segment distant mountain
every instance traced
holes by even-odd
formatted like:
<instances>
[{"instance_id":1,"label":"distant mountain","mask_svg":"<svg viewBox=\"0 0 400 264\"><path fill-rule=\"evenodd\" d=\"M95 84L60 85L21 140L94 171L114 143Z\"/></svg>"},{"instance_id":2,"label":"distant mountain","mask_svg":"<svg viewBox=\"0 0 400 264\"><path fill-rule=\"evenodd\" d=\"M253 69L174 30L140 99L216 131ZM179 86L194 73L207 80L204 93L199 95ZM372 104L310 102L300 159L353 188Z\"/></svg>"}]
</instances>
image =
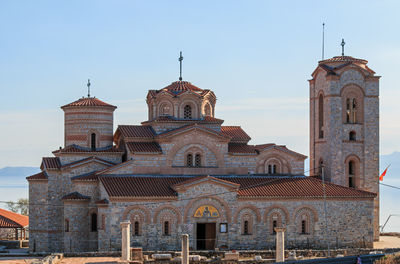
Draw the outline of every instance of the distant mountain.
<instances>
[{"instance_id":1,"label":"distant mountain","mask_svg":"<svg viewBox=\"0 0 400 264\"><path fill-rule=\"evenodd\" d=\"M24 178L26 177L34 174L40 172L40 168L36 167L5 167L1 169L0 170L0 179L6 177L15 177L20 178L18 177Z\"/></svg>"}]
</instances>

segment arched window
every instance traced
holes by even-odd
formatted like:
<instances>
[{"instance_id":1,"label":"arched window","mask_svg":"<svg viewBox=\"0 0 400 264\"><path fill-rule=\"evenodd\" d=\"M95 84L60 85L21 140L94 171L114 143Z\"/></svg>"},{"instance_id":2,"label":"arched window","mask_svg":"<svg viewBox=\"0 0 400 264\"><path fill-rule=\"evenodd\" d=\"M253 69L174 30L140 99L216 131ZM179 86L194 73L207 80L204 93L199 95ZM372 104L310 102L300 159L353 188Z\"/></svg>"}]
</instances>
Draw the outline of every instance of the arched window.
<instances>
[{"instance_id":1,"label":"arched window","mask_svg":"<svg viewBox=\"0 0 400 264\"><path fill-rule=\"evenodd\" d=\"M186 158L186 166L188 167L192 167L193 165L193 156L192 154L188 154Z\"/></svg>"},{"instance_id":2,"label":"arched window","mask_svg":"<svg viewBox=\"0 0 400 264\"><path fill-rule=\"evenodd\" d=\"M207 116L211 116L211 109L210 104L207 103L204 107L204 115Z\"/></svg>"},{"instance_id":3,"label":"arched window","mask_svg":"<svg viewBox=\"0 0 400 264\"><path fill-rule=\"evenodd\" d=\"M192 109L190 105L186 105L184 108L184 119L192 119Z\"/></svg>"},{"instance_id":4,"label":"arched window","mask_svg":"<svg viewBox=\"0 0 400 264\"><path fill-rule=\"evenodd\" d=\"M200 167L201 165L201 155L200 154L196 154L195 157L195 167Z\"/></svg>"},{"instance_id":5,"label":"arched window","mask_svg":"<svg viewBox=\"0 0 400 264\"><path fill-rule=\"evenodd\" d=\"M249 233L249 221L245 220L244 223L243 229L243 233L244 235L248 235Z\"/></svg>"},{"instance_id":6,"label":"arched window","mask_svg":"<svg viewBox=\"0 0 400 264\"><path fill-rule=\"evenodd\" d=\"M274 174L278 173L278 166L275 164L268 164L268 174Z\"/></svg>"},{"instance_id":7,"label":"arched window","mask_svg":"<svg viewBox=\"0 0 400 264\"><path fill-rule=\"evenodd\" d=\"M96 148L96 135L97 134L93 133L91 135L91 146L92 150L95 150Z\"/></svg>"},{"instance_id":8,"label":"arched window","mask_svg":"<svg viewBox=\"0 0 400 264\"><path fill-rule=\"evenodd\" d=\"M349 187L353 187L354 189L355 185L355 162L351 160L350 162L349 160L348 167L348 185Z\"/></svg>"},{"instance_id":9,"label":"arched window","mask_svg":"<svg viewBox=\"0 0 400 264\"><path fill-rule=\"evenodd\" d=\"M323 129L324 119L323 120L324 113L323 98L322 93L319 97L318 110L318 120L319 134L319 138L323 138L324 137L324 133Z\"/></svg>"},{"instance_id":10,"label":"arched window","mask_svg":"<svg viewBox=\"0 0 400 264\"><path fill-rule=\"evenodd\" d=\"M65 232L69 232L69 220L67 219L65 219L65 223L64 230Z\"/></svg>"},{"instance_id":11,"label":"arched window","mask_svg":"<svg viewBox=\"0 0 400 264\"><path fill-rule=\"evenodd\" d=\"M93 232L97 232L97 215L96 213L92 213L91 216L91 231Z\"/></svg>"},{"instance_id":12,"label":"arched window","mask_svg":"<svg viewBox=\"0 0 400 264\"><path fill-rule=\"evenodd\" d=\"M351 141L355 141L356 139L356 132L355 131L351 131L349 134L349 140Z\"/></svg>"},{"instance_id":13,"label":"arched window","mask_svg":"<svg viewBox=\"0 0 400 264\"><path fill-rule=\"evenodd\" d=\"M276 234L275 228L277 227L277 220L273 220L272 225L272 234Z\"/></svg>"},{"instance_id":14,"label":"arched window","mask_svg":"<svg viewBox=\"0 0 400 264\"><path fill-rule=\"evenodd\" d=\"M302 220L301 223L301 234L307 234L307 222L306 220Z\"/></svg>"},{"instance_id":15,"label":"arched window","mask_svg":"<svg viewBox=\"0 0 400 264\"><path fill-rule=\"evenodd\" d=\"M134 223L133 230L134 228L133 232L134 236L139 236L140 234L140 225L139 221L135 221Z\"/></svg>"},{"instance_id":16,"label":"arched window","mask_svg":"<svg viewBox=\"0 0 400 264\"><path fill-rule=\"evenodd\" d=\"M357 123L357 103L356 98L347 98L346 101L346 122L349 123Z\"/></svg>"},{"instance_id":17,"label":"arched window","mask_svg":"<svg viewBox=\"0 0 400 264\"><path fill-rule=\"evenodd\" d=\"M164 221L164 232L163 232L165 236L169 236L170 234L170 230L169 221Z\"/></svg>"}]
</instances>

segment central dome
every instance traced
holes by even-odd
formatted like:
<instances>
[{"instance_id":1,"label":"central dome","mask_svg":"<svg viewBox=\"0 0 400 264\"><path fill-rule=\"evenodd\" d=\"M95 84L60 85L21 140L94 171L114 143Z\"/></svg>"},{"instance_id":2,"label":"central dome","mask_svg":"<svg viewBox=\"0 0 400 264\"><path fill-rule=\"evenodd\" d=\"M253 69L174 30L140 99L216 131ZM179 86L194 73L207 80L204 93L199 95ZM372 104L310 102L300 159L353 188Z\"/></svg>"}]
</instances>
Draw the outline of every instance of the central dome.
<instances>
[{"instance_id":1,"label":"central dome","mask_svg":"<svg viewBox=\"0 0 400 264\"><path fill-rule=\"evenodd\" d=\"M203 92L204 90L194 85L189 82L185 81L176 81L158 91L168 91L176 95L181 93L183 92L190 91L194 92L199 93Z\"/></svg>"}]
</instances>

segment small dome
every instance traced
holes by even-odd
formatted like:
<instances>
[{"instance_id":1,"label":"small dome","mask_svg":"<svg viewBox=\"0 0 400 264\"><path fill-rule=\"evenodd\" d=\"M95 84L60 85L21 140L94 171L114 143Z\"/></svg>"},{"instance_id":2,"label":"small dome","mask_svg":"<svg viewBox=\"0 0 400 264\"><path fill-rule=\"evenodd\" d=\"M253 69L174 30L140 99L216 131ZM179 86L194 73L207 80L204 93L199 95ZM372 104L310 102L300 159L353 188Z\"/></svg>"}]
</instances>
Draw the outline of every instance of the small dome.
<instances>
[{"instance_id":1,"label":"small dome","mask_svg":"<svg viewBox=\"0 0 400 264\"><path fill-rule=\"evenodd\" d=\"M176 95L186 91L190 91L194 92L199 93L203 92L204 90L194 85L189 82L185 81L176 81L165 87L159 90L158 92L164 91L168 91Z\"/></svg>"},{"instance_id":2,"label":"small dome","mask_svg":"<svg viewBox=\"0 0 400 264\"><path fill-rule=\"evenodd\" d=\"M328 59L319 61L319 64L327 63L332 62L357 62L365 64L369 63L368 62L367 60L360 59L349 56L335 56L335 57Z\"/></svg>"},{"instance_id":3,"label":"small dome","mask_svg":"<svg viewBox=\"0 0 400 264\"><path fill-rule=\"evenodd\" d=\"M71 107L87 107L85 106L94 107L100 106L98 107L109 107L116 108L116 106L111 105L100 100L94 97L83 97L79 99L78 100L66 105L65 105L60 108Z\"/></svg>"}]
</instances>

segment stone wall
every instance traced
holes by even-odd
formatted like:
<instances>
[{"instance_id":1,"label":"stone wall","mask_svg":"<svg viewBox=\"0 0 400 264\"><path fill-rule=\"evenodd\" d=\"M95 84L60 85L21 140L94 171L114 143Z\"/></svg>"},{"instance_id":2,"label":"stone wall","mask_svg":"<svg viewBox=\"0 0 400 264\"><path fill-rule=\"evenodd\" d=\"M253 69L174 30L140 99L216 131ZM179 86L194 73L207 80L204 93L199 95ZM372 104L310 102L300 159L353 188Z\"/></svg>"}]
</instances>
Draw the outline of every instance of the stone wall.
<instances>
[{"instance_id":1,"label":"stone wall","mask_svg":"<svg viewBox=\"0 0 400 264\"><path fill-rule=\"evenodd\" d=\"M147 250L178 250L180 246L180 235L186 233L190 236L190 247L196 250L196 223L216 223L217 232L216 247L222 248L227 247L233 249L264 249L275 248L275 236L272 231L272 217L277 213L280 217L280 225L286 226L285 240L287 245L291 247L318 248L326 247L326 237L331 246L343 247L348 246L372 246L373 238L372 228L374 207L372 199L354 199L350 200L328 199L327 204L327 216L329 231L327 236L325 232L324 203L320 199L289 200L253 200L237 199L235 192L231 192L224 188L207 183L197 185L180 194L177 201L154 202L148 201L137 202L121 201L114 201L106 208L100 208L101 212L105 212L105 232L99 232L99 251L118 250L121 233L119 223L124 220L131 220L132 245L140 246ZM203 205L214 206L219 212L219 217L215 218L194 217L195 210ZM163 223L160 217L161 212L169 211L175 220L170 236L164 236L162 232ZM307 216L309 228L306 233L301 234L301 222L303 214ZM249 234L243 234L243 219L250 220L251 225ZM139 236L134 236L133 221L140 221L140 231ZM228 223L228 233L219 233L219 223Z\"/></svg>"}]
</instances>

